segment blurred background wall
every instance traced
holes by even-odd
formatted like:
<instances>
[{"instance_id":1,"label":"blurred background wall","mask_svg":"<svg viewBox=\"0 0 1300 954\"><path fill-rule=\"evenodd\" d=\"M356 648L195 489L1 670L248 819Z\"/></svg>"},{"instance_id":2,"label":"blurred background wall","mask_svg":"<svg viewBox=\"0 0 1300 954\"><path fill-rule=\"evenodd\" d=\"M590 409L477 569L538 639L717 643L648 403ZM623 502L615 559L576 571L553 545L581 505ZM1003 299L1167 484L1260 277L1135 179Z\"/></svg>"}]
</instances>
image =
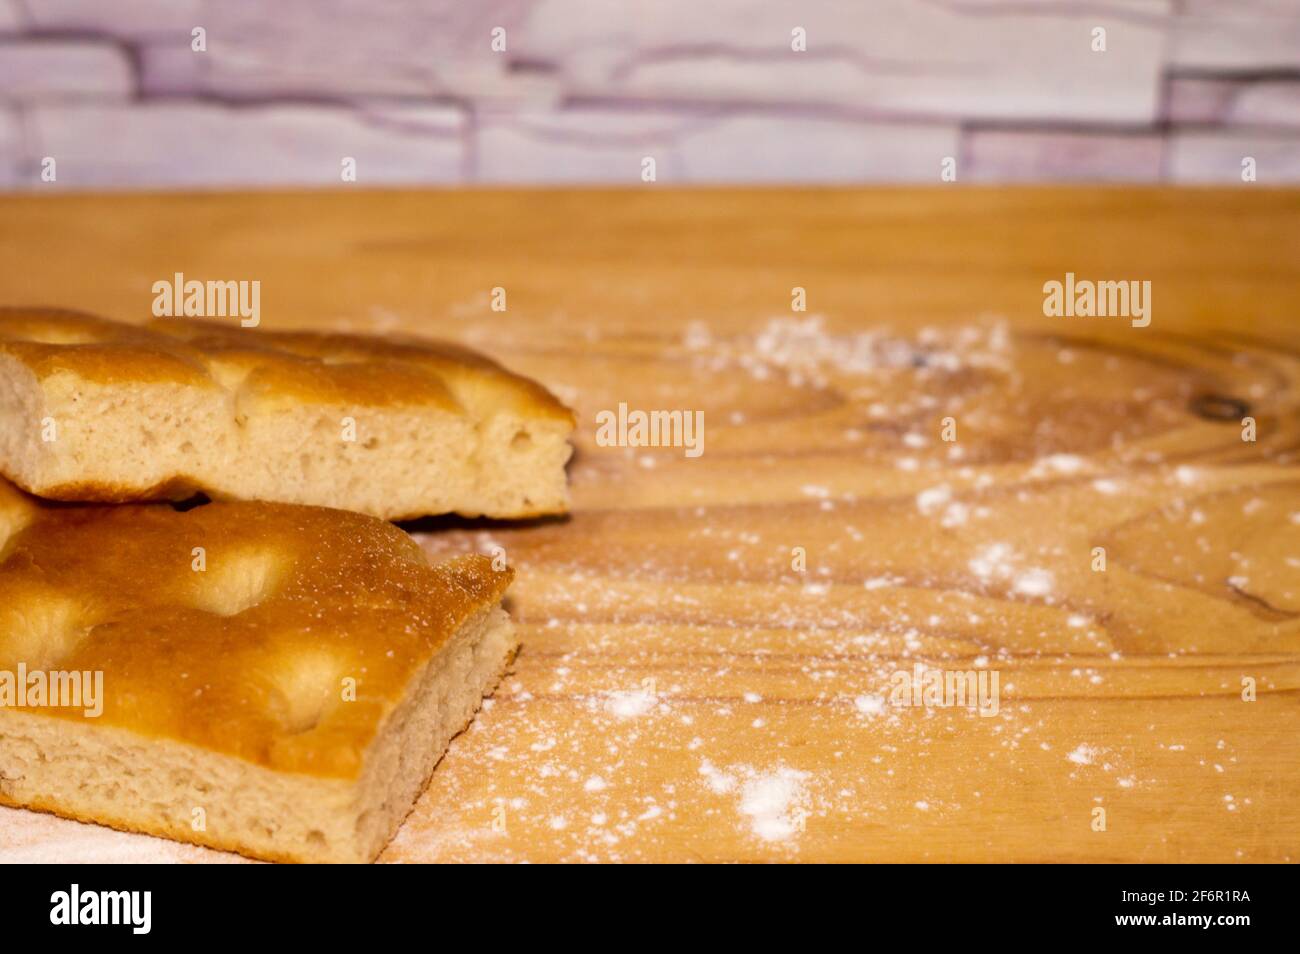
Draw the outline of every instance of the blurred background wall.
<instances>
[{"instance_id":1,"label":"blurred background wall","mask_svg":"<svg viewBox=\"0 0 1300 954\"><path fill-rule=\"evenodd\" d=\"M1240 182L1244 156L1255 159L1259 183L1300 182L1300 0L495 0L0 0L0 188L194 187L341 183L345 156L354 159L358 184L638 183L646 156L655 158L657 181L666 183L936 181L948 156L960 181ZM46 156L56 159L56 181L41 181Z\"/></svg>"}]
</instances>

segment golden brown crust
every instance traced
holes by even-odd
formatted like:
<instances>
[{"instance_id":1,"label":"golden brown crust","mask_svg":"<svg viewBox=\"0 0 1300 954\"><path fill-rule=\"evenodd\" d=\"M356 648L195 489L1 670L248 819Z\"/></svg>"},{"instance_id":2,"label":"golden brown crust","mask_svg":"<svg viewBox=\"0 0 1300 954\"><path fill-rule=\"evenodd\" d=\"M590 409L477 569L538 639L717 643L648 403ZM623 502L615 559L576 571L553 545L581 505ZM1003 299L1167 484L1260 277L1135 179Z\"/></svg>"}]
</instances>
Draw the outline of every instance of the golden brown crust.
<instances>
[{"instance_id":1,"label":"golden brown crust","mask_svg":"<svg viewBox=\"0 0 1300 954\"><path fill-rule=\"evenodd\" d=\"M24 363L40 380L65 371L98 383L121 381L152 381L181 383L201 387L216 387L200 354L193 349L182 347L141 328L70 310L35 307L0 307L0 354L9 354Z\"/></svg>"},{"instance_id":2,"label":"golden brown crust","mask_svg":"<svg viewBox=\"0 0 1300 954\"><path fill-rule=\"evenodd\" d=\"M201 387L218 387L224 375L235 377L260 394L302 400L341 401L366 407L439 404L449 410L463 410L467 403L504 406L523 414L575 423L573 413L539 384L509 371L491 359L454 344L410 338L393 340L358 335L267 331L193 319L155 319L146 327L125 324L78 312L40 307L0 307L0 352L14 356L41 379L66 371L98 383L178 382Z\"/></svg>"},{"instance_id":3,"label":"golden brown crust","mask_svg":"<svg viewBox=\"0 0 1300 954\"><path fill-rule=\"evenodd\" d=\"M88 506L47 504L0 486L0 667L104 672L104 709L96 724L204 748L270 769L322 778L356 779L368 747L414 676L464 624L498 605L514 574L480 555L431 566L409 535L374 517L322 508L262 503L211 503L181 513L166 505ZM84 719L81 709L31 709L52 718ZM340 701L344 680L355 680L355 701Z\"/></svg>"},{"instance_id":4,"label":"golden brown crust","mask_svg":"<svg viewBox=\"0 0 1300 954\"><path fill-rule=\"evenodd\" d=\"M475 400L509 405L519 413L556 419L576 426L574 413L537 382L511 372L492 359L454 343L405 336L388 338L341 333L252 331L210 321L190 319L154 319L147 329L185 344L201 354L274 369L277 377L273 383L287 389L297 386L314 397L345 398L357 404L410 403L417 394L405 393L404 388L418 388L420 382L436 381L463 404ZM320 377L310 385L299 377L304 367L319 369Z\"/></svg>"}]
</instances>

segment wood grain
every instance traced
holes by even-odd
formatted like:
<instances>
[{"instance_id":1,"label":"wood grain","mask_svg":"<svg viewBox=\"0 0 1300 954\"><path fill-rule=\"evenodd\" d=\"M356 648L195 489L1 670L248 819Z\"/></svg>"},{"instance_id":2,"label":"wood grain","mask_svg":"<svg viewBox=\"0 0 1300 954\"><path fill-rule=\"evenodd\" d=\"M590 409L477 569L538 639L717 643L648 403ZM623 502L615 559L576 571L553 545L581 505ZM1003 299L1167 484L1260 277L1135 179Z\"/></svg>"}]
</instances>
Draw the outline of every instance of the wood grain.
<instances>
[{"instance_id":1,"label":"wood grain","mask_svg":"<svg viewBox=\"0 0 1300 954\"><path fill-rule=\"evenodd\" d=\"M434 520L411 526L434 555L503 546L519 572L511 602L525 639L515 674L450 752L384 860L1296 861L1300 844L1300 193L1245 190L898 190L365 193L23 198L0 199L0 303L63 304L139 321L149 313L151 282L171 276L261 280L264 326L406 331L449 337L483 349L549 385L580 412L571 518L520 525ZM14 811L0 812L0 858L69 857L229 860L224 856ZM996 669L1002 682L999 713L881 705L892 674L921 662L936 669ZM1043 316L1042 283L1070 271L1082 278L1151 280L1153 322ZM706 452L597 446L595 414L618 406L704 411ZM791 287L807 289L808 312L791 312ZM489 310L492 287L507 289L508 311ZM1258 681L1257 701L1242 701L1242 677ZM959 439L940 440L941 418L951 416ZM1242 441L1244 416L1256 419L1257 440ZM1106 571L1092 570L1094 547L1105 547Z\"/></svg>"}]
</instances>

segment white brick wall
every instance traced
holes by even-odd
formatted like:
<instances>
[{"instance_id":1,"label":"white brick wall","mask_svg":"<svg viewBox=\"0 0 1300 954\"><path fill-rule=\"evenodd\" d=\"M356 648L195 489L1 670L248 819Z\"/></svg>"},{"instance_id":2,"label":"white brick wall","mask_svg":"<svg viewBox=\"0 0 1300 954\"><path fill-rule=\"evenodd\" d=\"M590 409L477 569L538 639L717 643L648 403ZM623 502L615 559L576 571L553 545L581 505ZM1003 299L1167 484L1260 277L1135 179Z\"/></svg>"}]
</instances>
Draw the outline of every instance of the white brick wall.
<instances>
[{"instance_id":1,"label":"white brick wall","mask_svg":"<svg viewBox=\"0 0 1300 954\"><path fill-rule=\"evenodd\" d=\"M31 26L38 31L59 31L92 32L108 36L137 39L155 36L185 37L187 42L190 28L203 25L204 15L212 9L207 0L27 0L14 4L23 10Z\"/></svg>"},{"instance_id":2,"label":"white brick wall","mask_svg":"<svg viewBox=\"0 0 1300 954\"><path fill-rule=\"evenodd\" d=\"M16 0L0 0L0 35L12 32L16 32L21 28L23 21Z\"/></svg>"},{"instance_id":3,"label":"white brick wall","mask_svg":"<svg viewBox=\"0 0 1300 954\"><path fill-rule=\"evenodd\" d=\"M1242 70L1293 69L1300 67L1300 0L1182 0L1170 36L1170 63L1179 69Z\"/></svg>"},{"instance_id":4,"label":"white brick wall","mask_svg":"<svg viewBox=\"0 0 1300 954\"><path fill-rule=\"evenodd\" d=\"M358 185L458 181L464 161L461 114L439 107L395 106L364 112L311 106L256 106L235 108L211 103L161 103L156 104L43 106L30 111L35 139L46 153L57 158L60 187L95 188L140 184L164 187L195 187L217 182L230 185L340 184L343 157L356 159Z\"/></svg>"},{"instance_id":5,"label":"white brick wall","mask_svg":"<svg viewBox=\"0 0 1300 954\"><path fill-rule=\"evenodd\" d=\"M1108 135L1053 131L978 129L966 136L963 160L971 169L970 179L981 182L1002 181L1109 181L1156 182L1162 178L1164 138L1154 133L1117 133Z\"/></svg>"},{"instance_id":6,"label":"white brick wall","mask_svg":"<svg viewBox=\"0 0 1300 954\"><path fill-rule=\"evenodd\" d=\"M86 99L125 100L133 94L134 86L128 57L118 45L99 41L42 41L0 40L0 99L16 104L53 100Z\"/></svg>"},{"instance_id":7,"label":"white brick wall","mask_svg":"<svg viewBox=\"0 0 1300 954\"><path fill-rule=\"evenodd\" d=\"M431 97L451 95L461 89L471 96L480 85L496 81L507 69L508 59L490 50L490 28L503 19L508 30L532 0L477 0L471 4L454 0L390 0L372 4L357 0L277 0L273 3L234 0L204 4L197 23L207 30L207 51L191 53L187 28L179 44L169 35L141 44L141 56L153 78L153 91L183 94L209 91L232 97ZM175 85L158 85L165 79Z\"/></svg>"},{"instance_id":8,"label":"white brick wall","mask_svg":"<svg viewBox=\"0 0 1300 954\"><path fill-rule=\"evenodd\" d=\"M1188 124L1204 124L1300 130L1300 80L1259 80L1182 78L1171 81L1168 116L1173 122Z\"/></svg>"},{"instance_id":9,"label":"white brick wall","mask_svg":"<svg viewBox=\"0 0 1300 954\"><path fill-rule=\"evenodd\" d=\"M806 3L741 0L662 0L640 6L632 19L624 5L600 0L540 0L522 38L531 52L559 65L566 89L580 95L694 102L787 103L831 105L863 113L983 118L1144 122L1155 117L1167 0L1118 0L1103 17L1070 13L1078 5L1062 2L966 6L899 0L823 0ZM1106 53L1091 51L1091 29L1099 24L1109 30ZM791 30L797 26L807 30L808 52L791 51Z\"/></svg>"},{"instance_id":10,"label":"white brick wall","mask_svg":"<svg viewBox=\"0 0 1300 954\"><path fill-rule=\"evenodd\" d=\"M1217 130L1205 132L1177 132L1169 144L1169 179L1179 183L1241 184L1243 158L1255 158L1258 184L1276 186L1300 181L1300 150L1293 135L1260 133L1246 134Z\"/></svg>"},{"instance_id":11,"label":"white brick wall","mask_svg":"<svg viewBox=\"0 0 1300 954\"><path fill-rule=\"evenodd\" d=\"M59 189L337 183L341 156L357 156L360 183L640 183L642 157L654 156L661 183L937 181L942 157L956 156L961 181L1239 181L1239 155L1258 154L1261 181L1300 182L1300 0L1114 0L1086 5L1067 0L655 0L384 0L0 0L0 188L35 188L42 154L59 159ZM791 50L791 30L806 30L807 52ZM206 29L207 50L191 50L191 30ZM490 48L495 27L505 29L506 51ZM1096 27L1106 30L1106 52L1091 49Z\"/></svg>"},{"instance_id":12,"label":"white brick wall","mask_svg":"<svg viewBox=\"0 0 1300 954\"><path fill-rule=\"evenodd\" d=\"M588 182L633 184L641 181L643 158L654 158L657 183L728 182L853 182L867 179L935 181L944 156L957 156L960 135L955 125L859 123L797 115L689 114L661 111L566 110L542 116L498 115L484 118L477 132L477 176L485 182L573 183Z\"/></svg>"}]
</instances>

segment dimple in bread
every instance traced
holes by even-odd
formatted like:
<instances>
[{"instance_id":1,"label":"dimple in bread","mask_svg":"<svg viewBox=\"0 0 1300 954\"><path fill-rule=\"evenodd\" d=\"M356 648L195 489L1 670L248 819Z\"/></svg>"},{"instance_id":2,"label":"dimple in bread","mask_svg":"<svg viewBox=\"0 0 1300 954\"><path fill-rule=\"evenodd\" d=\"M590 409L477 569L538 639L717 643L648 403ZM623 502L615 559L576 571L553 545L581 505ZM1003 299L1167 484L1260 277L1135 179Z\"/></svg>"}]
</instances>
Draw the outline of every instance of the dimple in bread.
<instances>
[{"instance_id":1,"label":"dimple in bread","mask_svg":"<svg viewBox=\"0 0 1300 954\"><path fill-rule=\"evenodd\" d=\"M182 497L201 490L216 498L305 503L353 510L393 520L441 513L510 518L562 512L567 508L566 466L575 417L544 388L465 348L440 342L337 334L274 332L182 319L158 319L145 328L53 309L0 308L0 472L31 493L59 500L116 502Z\"/></svg>"},{"instance_id":2,"label":"dimple in bread","mask_svg":"<svg viewBox=\"0 0 1300 954\"><path fill-rule=\"evenodd\" d=\"M0 802L275 860L361 862L374 859L409 811L452 737L464 728L500 678L518 646L501 601L513 574L479 555L430 566L417 543L394 525L364 515L313 507L260 503L214 503L181 513L167 505L50 505L33 500L0 481L0 690L0 765ZM30 683L33 675L65 692L15 691L20 673ZM100 672L102 694L90 709L93 675ZM74 683L88 693L75 699Z\"/></svg>"}]
</instances>

